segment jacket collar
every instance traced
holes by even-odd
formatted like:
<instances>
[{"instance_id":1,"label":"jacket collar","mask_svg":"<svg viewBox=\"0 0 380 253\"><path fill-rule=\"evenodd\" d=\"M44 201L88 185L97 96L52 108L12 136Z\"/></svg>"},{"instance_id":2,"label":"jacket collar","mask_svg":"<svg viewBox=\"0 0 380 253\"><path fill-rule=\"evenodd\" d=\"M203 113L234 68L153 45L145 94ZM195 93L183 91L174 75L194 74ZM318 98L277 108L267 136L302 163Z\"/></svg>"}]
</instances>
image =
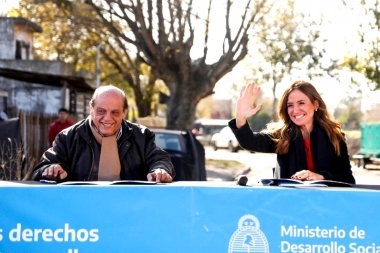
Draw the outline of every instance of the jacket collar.
<instances>
[{"instance_id":1,"label":"jacket collar","mask_svg":"<svg viewBox=\"0 0 380 253\"><path fill-rule=\"evenodd\" d=\"M93 140L93 135L91 131L89 118L87 118L78 123L77 131L81 136L84 139L88 142L91 142L92 138ZM132 133L132 129L129 125L129 123L127 120L123 120L121 125L122 129L122 134L119 139L118 142L122 142L130 137Z\"/></svg>"}]
</instances>

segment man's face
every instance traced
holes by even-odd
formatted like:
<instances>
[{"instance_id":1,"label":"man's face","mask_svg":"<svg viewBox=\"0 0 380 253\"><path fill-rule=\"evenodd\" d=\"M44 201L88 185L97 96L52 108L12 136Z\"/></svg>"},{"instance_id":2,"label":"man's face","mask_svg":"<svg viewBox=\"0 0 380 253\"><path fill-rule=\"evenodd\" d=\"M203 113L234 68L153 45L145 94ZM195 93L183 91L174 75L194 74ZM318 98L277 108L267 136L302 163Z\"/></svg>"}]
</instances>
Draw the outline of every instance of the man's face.
<instances>
[{"instance_id":1,"label":"man's face","mask_svg":"<svg viewBox=\"0 0 380 253\"><path fill-rule=\"evenodd\" d=\"M68 119L68 113L67 113L63 111L61 111L60 113L59 111L58 117L59 121L63 123L67 121L66 120Z\"/></svg>"},{"instance_id":2,"label":"man's face","mask_svg":"<svg viewBox=\"0 0 380 253\"><path fill-rule=\"evenodd\" d=\"M123 110L123 98L121 94L110 91L106 91L98 95L95 100L94 107L90 106L90 112L91 118L93 122L100 132L105 136L110 136L115 134L120 128L122 120L126 117L127 110Z\"/></svg>"}]
</instances>

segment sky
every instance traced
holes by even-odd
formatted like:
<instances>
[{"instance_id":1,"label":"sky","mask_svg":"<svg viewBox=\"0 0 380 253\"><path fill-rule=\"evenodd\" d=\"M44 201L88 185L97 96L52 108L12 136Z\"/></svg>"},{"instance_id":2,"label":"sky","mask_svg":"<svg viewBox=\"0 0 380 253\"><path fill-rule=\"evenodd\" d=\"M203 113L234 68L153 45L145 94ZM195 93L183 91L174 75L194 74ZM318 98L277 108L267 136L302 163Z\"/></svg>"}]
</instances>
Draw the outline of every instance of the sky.
<instances>
[{"instance_id":1,"label":"sky","mask_svg":"<svg viewBox=\"0 0 380 253\"><path fill-rule=\"evenodd\" d=\"M362 17L355 15L354 17L352 11L348 11L341 7L342 0L298 0L298 6L304 12L309 12L313 15L317 16L322 13L327 16L327 21L322 27L323 31L329 39L327 45L327 52L334 58L339 59L343 57L346 53L355 48L356 39L350 40L356 36L356 30L352 27L357 27L358 23ZM321 92L326 103L331 108L335 108L340 100L346 96L346 89L347 85L350 81L350 73L343 73L343 78L343 82L339 82L335 79L329 77L319 78L312 81L319 92ZM229 73L216 84L214 98L217 99L221 98L226 99L231 98L231 86L234 82L240 89L246 85L243 79L249 70L244 69L244 64L238 64L233 71ZM380 95L380 91L372 92L368 89L364 91L364 96L368 98L362 100L362 110L369 109L372 103L376 103ZM9 9L18 5L18 0L0 0L0 15L4 15ZM282 92L293 80L287 80L276 89L278 98ZM220 40L220 33L210 34L210 40ZM210 58L218 59L218 52L216 48L210 48L211 53L215 53ZM266 96L272 97L270 90L268 88L263 91ZM224 19L223 15L218 15L222 23ZM225 8L223 5L219 8ZM345 82L344 77L347 77Z\"/></svg>"},{"instance_id":2,"label":"sky","mask_svg":"<svg viewBox=\"0 0 380 253\"><path fill-rule=\"evenodd\" d=\"M17 7L18 6L18 2L20 1L16 0L0 0L0 15L3 15L9 10L13 7Z\"/></svg>"}]
</instances>

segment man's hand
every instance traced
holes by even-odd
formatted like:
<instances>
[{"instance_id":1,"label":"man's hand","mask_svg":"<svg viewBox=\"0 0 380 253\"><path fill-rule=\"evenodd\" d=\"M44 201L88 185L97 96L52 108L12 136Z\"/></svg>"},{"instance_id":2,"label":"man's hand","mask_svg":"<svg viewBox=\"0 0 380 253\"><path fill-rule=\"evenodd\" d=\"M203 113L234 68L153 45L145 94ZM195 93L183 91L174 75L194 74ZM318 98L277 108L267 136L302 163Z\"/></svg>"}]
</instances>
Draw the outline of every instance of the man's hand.
<instances>
[{"instance_id":1,"label":"man's hand","mask_svg":"<svg viewBox=\"0 0 380 253\"><path fill-rule=\"evenodd\" d=\"M162 169L156 169L150 173L148 173L147 177L148 181L153 181L165 183L166 182L172 182L172 178L168 173L168 172Z\"/></svg>"},{"instance_id":2,"label":"man's hand","mask_svg":"<svg viewBox=\"0 0 380 253\"><path fill-rule=\"evenodd\" d=\"M68 175L66 171L58 164L54 164L46 168L42 174L42 177L53 180L61 180L65 179Z\"/></svg>"}]
</instances>

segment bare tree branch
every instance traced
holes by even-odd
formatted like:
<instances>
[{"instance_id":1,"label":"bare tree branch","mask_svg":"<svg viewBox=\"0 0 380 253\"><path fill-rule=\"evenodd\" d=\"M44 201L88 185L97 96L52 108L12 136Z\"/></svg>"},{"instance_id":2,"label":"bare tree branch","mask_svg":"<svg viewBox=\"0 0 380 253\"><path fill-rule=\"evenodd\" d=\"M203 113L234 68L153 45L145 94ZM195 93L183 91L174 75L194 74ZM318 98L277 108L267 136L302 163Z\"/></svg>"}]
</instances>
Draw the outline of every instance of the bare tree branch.
<instances>
[{"instance_id":1,"label":"bare tree branch","mask_svg":"<svg viewBox=\"0 0 380 253\"><path fill-rule=\"evenodd\" d=\"M199 15L193 12L193 0L156 0L154 6L150 0L137 0L128 2L105 0L103 5L94 0L85 0L94 9L102 21L115 38L118 46L126 52L126 48L133 47L132 51L136 52L136 56L149 65L154 75L163 80L170 92L170 98L167 105L168 128L181 128L191 125L194 118L194 113L197 103L203 98L213 93L213 89L217 81L233 69L236 64L244 58L247 53L247 46L249 39L249 31L261 17L267 0L255 0L258 4L253 5L251 0L247 0L243 6L236 6L238 12L240 7L242 14L239 23L231 23L231 13L232 0L225 0L226 6L224 41L219 42L222 46L219 60L211 64L206 64L206 59L211 52L210 48L210 27L212 8L216 1L208 0L207 5L207 12ZM202 51L203 55L198 59L191 59L195 36L194 30L200 19L204 19L204 29L205 33L201 39L204 44ZM126 26L129 31L125 31Z\"/></svg>"}]
</instances>

